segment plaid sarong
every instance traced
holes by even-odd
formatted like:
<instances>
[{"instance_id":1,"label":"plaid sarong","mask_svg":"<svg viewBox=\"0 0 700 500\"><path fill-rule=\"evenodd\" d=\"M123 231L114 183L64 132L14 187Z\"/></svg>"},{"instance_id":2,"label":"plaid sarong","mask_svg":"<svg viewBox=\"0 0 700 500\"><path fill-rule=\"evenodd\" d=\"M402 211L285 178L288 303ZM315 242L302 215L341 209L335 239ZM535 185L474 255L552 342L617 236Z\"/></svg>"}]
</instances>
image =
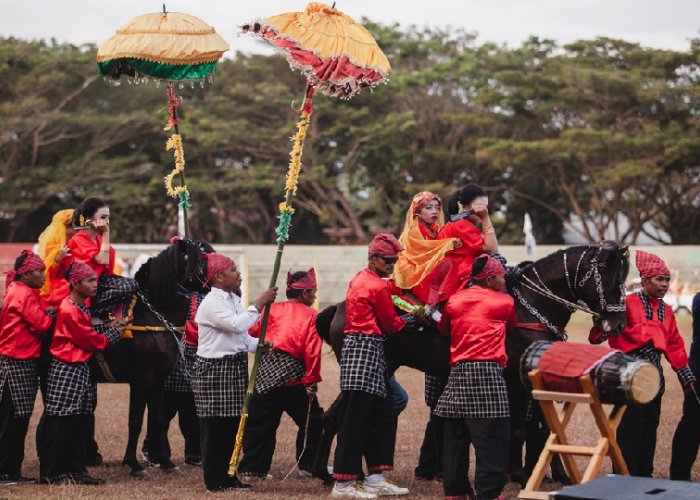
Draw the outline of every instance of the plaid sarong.
<instances>
[{"instance_id":1,"label":"plaid sarong","mask_svg":"<svg viewBox=\"0 0 700 500\"><path fill-rule=\"evenodd\" d=\"M197 346L193 345L185 344L184 349L184 361L179 355L177 364L173 372L166 378L165 385L165 391L176 392L192 392L191 377L194 369L196 358Z\"/></svg>"},{"instance_id":2,"label":"plaid sarong","mask_svg":"<svg viewBox=\"0 0 700 500\"><path fill-rule=\"evenodd\" d=\"M246 351L221 358L204 358L197 355L192 374L192 387L194 394L198 417L202 418L215 417L231 417L240 416L248 384L248 355Z\"/></svg>"},{"instance_id":3,"label":"plaid sarong","mask_svg":"<svg viewBox=\"0 0 700 500\"><path fill-rule=\"evenodd\" d=\"M20 360L0 355L0 399L5 383L8 382L10 393L14 408L14 416L17 418L29 418L32 414L39 384L38 359L34 359Z\"/></svg>"},{"instance_id":4,"label":"plaid sarong","mask_svg":"<svg viewBox=\"0 0 700 500\"><path fill-rule=\"evenodd\" d=\"M434 412L437 416L449 418L502 418L510 416L506 385L503 375L503 368L499 363L488 361L462 361L452 366L447 385L439 400Z\"/></svg>"},{"instance_id":5,"label":"plaid sarong","mask_svg":"<svg viewBox=\"0 0 700 500\"><path fill-rule=\"evenodd\" d=\"M97 295L91 301L91 312L96 315L101 317L112 312L119 306L123 306L125 310L122 313L126 312L126 308L131 304L135 294L139 289L138 283L133 279L111 274L103 273L99 276Z\"/></svg>"},{"instance_id":6,"label":"plaid sarong","mask_svg":"<svg viewBox=\"0 0 700 500\"><path fill-rule=\"evenodd\" d=\"M341 353L340 370L340 390L358 390L382 397L386 397L388 380L387 365L384 348L385 336L355 333L347 333L345 337Z\"/></svg>"},{"instance_id":7,"label":"plaid sarong","mask_svg":"<svg viewBox=\"0 0 700 500\"><path fill-rule=\"evenodd\" d=\"M447 379L427 374L425 374L425 389L424 396L426 404L431 408L435 407L447 384Z\"/></svg>"},{"instance_id":8,"label":"plaid sarong","mask_svg":"<svg viewBox=\"0 0 700 500\"><path fill-rule=\"evenodd\" d=\"M280 351L274 351L274 356L263 354L260 359L260 364L255 383L255 391L260 394L265 394L294 380L300 380L306 374L306 366L304 362L295 358L286 352Z\"/></svg>"},{"instance_id":9,"label":"plaid sarong","mask_svg":"<svg viewBox=\"0 0 700 500\"><path fill-rule=\"evenodd\" d=\"M47 378L47 391L45 401L45 413L50 416L64 416L82 414L93 414L97 399L97 387L90 374L90 370L87 362L77 363L68 363L52 358Z\"/></svg>"}]
</instances>

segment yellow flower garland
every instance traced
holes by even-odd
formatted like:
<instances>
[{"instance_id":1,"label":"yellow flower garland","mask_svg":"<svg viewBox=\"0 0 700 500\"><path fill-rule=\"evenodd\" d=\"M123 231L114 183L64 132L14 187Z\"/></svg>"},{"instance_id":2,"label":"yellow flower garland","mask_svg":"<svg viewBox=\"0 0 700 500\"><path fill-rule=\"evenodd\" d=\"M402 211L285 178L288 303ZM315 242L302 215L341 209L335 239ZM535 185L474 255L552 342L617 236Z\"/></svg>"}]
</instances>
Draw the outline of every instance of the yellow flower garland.
<instances>
[{"instance_id":1,"label":"yellow flower garland","mask_svg":"<svg viewBox=\"0 0 700 500\"><path fill-rule=\"evenodd\" d=\"M291 190L295 195L297 190L298 177L300 172L301 164L301 157L303 149L302 144L306 137L307 131L309 124L311 113L305 110L302 113L302 118L297 125L298 129L298 133L291 139L294 143L292 150L290 154L291 159L288 172L286 176L286 182L285 187L287 191ZM291 211L291 206L287 208ZM280 209L282 210L282 205L280 205Z\"/></svg>"},{"instance_id":2,"label":"yellow flower garland","mask_svg":"<svg viewBox=\"0 0 700 500\"><path fill-rule=\"evenodd\" d=\"M180 134L173 134L166 144L166 150L174 149L175 167L173 171L165 177L165 184L168 195L177 198L179 194L185 192L189 197L189 193L186 185L180 186L173 188L172 183L174 176L178 174L184 170L185 161L184 158L184 151L182 145L182 140Z\"/></svg>"}]
</instances>

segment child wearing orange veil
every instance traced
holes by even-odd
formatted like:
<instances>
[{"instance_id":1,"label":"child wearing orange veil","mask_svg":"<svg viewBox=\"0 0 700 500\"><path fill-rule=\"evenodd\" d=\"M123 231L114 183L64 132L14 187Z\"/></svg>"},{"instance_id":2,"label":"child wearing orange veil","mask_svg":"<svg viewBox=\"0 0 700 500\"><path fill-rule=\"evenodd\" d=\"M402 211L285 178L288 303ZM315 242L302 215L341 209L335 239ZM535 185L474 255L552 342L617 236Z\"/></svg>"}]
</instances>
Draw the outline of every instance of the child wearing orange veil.
<instances>
[{"instance_id":1,"label":"child wearing orange veil","mask_svg":"<svg viewBox=\"0 0 700 500\"><path fill-rule=\"evenodd\" d=\"M61 262L64 258L72 256L67 244L73 234L73 226L72 221L73 209L66 209L58 212L54 215L51 224L39 235L39 248L38 255L45 262L47 278L40 292L40 297L44 307L52 306L58 309L63 299L70 294L68 283L59 271Z\"/></svg>"},{"instance_id":2,"label":"child wearing orange veil","mask_svg":"<svg viewBox=\"0 0 700 500\"><path fill-rule=\"evenodd\" d=\"M448 253L461 247L462 243L459 238L439 239L440 232L444 225L444 218L442 210L442 201L438 195L424 190L414 196L406 217L405 227L399 239L400 243L405 247L405 251L401 253L395 267L393 276L397 286L402 289L411 291L416 298L426 304L432 304L445 300L458 287L459 275L452 270L453 266L452 260L445 258Z\"/></svg>"}]
</instances>

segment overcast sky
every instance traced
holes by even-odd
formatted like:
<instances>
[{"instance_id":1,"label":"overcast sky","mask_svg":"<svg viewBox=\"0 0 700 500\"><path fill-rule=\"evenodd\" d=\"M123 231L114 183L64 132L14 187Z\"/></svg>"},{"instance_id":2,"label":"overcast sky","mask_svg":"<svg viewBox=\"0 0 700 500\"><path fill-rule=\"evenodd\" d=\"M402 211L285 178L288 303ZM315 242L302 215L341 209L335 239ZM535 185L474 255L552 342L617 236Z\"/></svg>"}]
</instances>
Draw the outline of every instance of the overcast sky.
<instances>
[{"instance_id":1,"label":"overcast sky","mask_svg":"<svg viewBox=\"0 0 700 500\"><path fill-rule=\"evenodd\" d=\"M363 16L384 24L399 23L403 26L450 26L478 32L478 42L492 41L515 48L531 35L557 40L560 45L580 39L589 39L599 36L623 39L649 47L680 50L689 50L689 38L700 36L700 0L402 0L339 0L337 8L359 21ZM152 11L162 11L162 0L0 0L0 36L7 37L56 39L77 44L102 42L133 17ZM167 0L167 10L192 14L213 26L231 46L232 54L237 50L248 52L273 52L270 48L245 36L237 36L237 25L259 18L285 12L303 10L307 2L302 0Z\"/></svg>"}]
</instances>

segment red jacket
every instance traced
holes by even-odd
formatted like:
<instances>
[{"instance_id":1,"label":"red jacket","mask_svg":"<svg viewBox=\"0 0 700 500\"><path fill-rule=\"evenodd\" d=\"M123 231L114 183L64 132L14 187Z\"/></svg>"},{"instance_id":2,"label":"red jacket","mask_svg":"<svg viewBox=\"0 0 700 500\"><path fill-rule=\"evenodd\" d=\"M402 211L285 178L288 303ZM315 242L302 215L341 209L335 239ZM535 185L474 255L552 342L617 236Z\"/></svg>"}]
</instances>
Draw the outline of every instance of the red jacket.
<instances>
[{"instance_id":1,"label":"red jacket","mask_svg":"<svg viewBox=\"0 0 700 500\"><path fill-rule=\"evenodd\" d=\"M608 335L608 340L610 347L628 353L652 342L655 348L664 353L669 362L676 371L688 365L688 359L683 341L678 330L676 320L671 307L665 303L664 322L658 322L658 314L659 300L652 297L648 297L650 305L653 311L653 320L647 320L642 300L635 294L629 294L626 299L626 311L627 325L620 336L616 337ZM589 339L597 338L601 333L594 325L590 335Z\"/></svg>"},{"instance_id":2,"label":"red jacket","mask_svg":"<svg viewBox=\"0 0 700 500\"><path fill-rule=\"evenodd\" d=\"M444 239L459 238L462 242L462 247L458 249L453 250L446 254L446 258L452 259L457 267L459 276L464 279L470 275L473 263L479 256L483 254L483 237L480 230L472 223L466 219L461 219L455 222L449 222L443 227L438 236L438 239Z\"/></svg>"},{"instance_id":3,"label":"red jacket","mask_svg":"<svg viewBox=\"0 0 700 500\"><path fill-rule=\"evenodd\" d=\"M451 365L463 361L495 361L505 367L507 360L505 348L505 335L514 329L518 321L513 298L509 295L479 286L474 286L468 289L459 291L449 299L442 314L442 318L438 325L439 332L446 336L451 335Z\"/></svg>"},{"instance_id":4,"label":"red jacket","mask_svg":"<svg viewBox=\"0 0 700 500\"><path fill-rule=\"evenodd\" d=\"M71 251L72 257L64 259L61 263L62 275L64 275L69 264L74 260L78 260L88 265L94 270L98 280L101 273L114 274L115 260L115 252L114 248L110 247L109 262L107 265L97 264L92 258L100 252L102 241L102 236L98 234L96 237L96 242L93 242L88 233L83 230L76 233L67 244Z\"/></svg>"},{"instance_id":5,"label":"red jacket","mask_svg":"<svg viewBox=\"0 0 700 500\"><path fill-rule=\"evenodd\" d=\"M282 351L305 363L306 367L306 375L300 380L303 385L321 381L321 360L322 340L317 332L315 324L317 313L310 307L298 302L287 301L272 304L270 311L265 339L273 342L275 350ZM252 337L259 338L261 323L257 322L248 332ZM299 381L293 381L285 385L298 385Z\"/></svg>"},{"instance_id":6,"label":"red jacket","mask_svg":"<svg viewBox=\"0 0 700 500\"><path fill-rule=\"evenodd\" d=\"M5 296L0 317L0 354L14 359L34 359L39 358L41 350L42 336L51 326L53 321L41 305L37 291L20 282L14 282Z\"/></svg>"},{"instance_id":7,"label":"red jacket","mask_svg":"<svg viewBox=\"0 0 700 500\"><path fill-rule=\"evenodd\" d=\"M355 275L350 283L346 297L346 325L344 333L358 333L376 335L396 333L405 327L405 322L396 314L391 297L391 293L387 282L369 269L364 269Z\"/></svg>"},{"instance_id":8,"label":"red jacket","mask_svg":"<svg viewBox=\"0 0 700 500\"><path fill-rule=\"evenodd\" d=\"M104 350L108 345L108 338L92 329L91 316L80 310L77 305L72 302L70 298L66 298L62 303L58 312L52 345L49 352L59 360L70 363L85 362L91 357L94 351Z\"/></svg>"}]
</instances>

